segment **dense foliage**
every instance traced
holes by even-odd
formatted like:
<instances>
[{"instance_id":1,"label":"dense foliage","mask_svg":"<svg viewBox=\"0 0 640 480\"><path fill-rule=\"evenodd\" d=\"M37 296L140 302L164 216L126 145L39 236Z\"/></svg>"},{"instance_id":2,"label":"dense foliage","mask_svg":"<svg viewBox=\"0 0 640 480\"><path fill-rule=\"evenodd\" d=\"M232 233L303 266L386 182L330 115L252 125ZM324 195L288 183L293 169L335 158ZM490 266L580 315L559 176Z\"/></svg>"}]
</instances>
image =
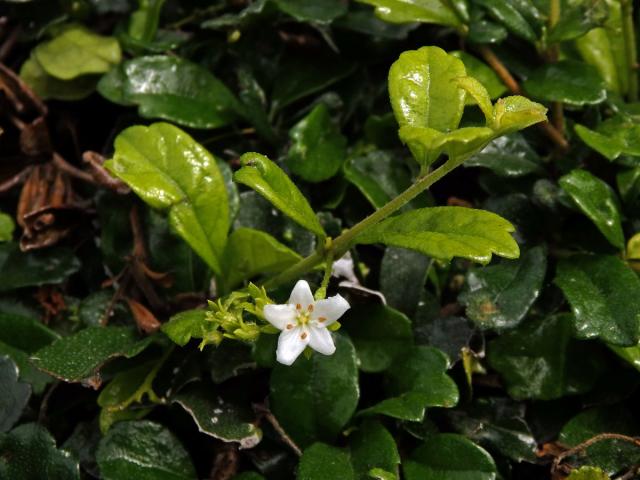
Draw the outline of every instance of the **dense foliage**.
<instances>
[{"instance_id":1,"label":"dense foliage","mask_svg":"<svg viewBox=\"0 0 640 480\"><path fill-rule=\"evenodd\" d=\"M351 480L640 479L640 278L640 113L635 10L630 0L0 0L0 479L76 479Z\"/></svg>"}]
</instances>

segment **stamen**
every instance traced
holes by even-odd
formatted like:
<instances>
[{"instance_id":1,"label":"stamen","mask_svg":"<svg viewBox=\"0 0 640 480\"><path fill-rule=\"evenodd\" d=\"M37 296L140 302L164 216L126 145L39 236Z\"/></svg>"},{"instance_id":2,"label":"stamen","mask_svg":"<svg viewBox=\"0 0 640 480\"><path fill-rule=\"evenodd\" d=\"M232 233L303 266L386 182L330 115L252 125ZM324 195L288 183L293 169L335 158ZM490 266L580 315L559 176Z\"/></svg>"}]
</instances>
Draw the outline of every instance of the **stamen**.
<instances>
[{"instance_id":1,"label":"stamen","mask_svg":"<svg viewBox=\"0 0 640 480\"><path fill-rule=\"evenodd\" d=\"M295 326L292 324L287 324L286 327L286 329L290 330L291 329Z\"/></svg>"},{"instance_id":2,"label":"stamen","mask_svg":"<svg viewBox=\"0 0 640 480\"><path fill-rule=\"evenodd\" d=\"M321 323L326 321L328 319L325 317L318 317L318 322Z\"/></svg>"},{"instance_id":3,"label":"stamen","mask_svg":"<svg viewBox=\"0 0 640 480\"><path fill-rule=\"evenodd\" d=\"M305 332L301 334L300 338L303 340L307 338L308 334Z\"/></svg>"},{"instance_id":4,"label":"stamen","mask_svg":"<svg viewBox=\"0 0 640 480\"><path fill-rule=\"evenodd\" d=\"M313 304L309 304L307 308L309 312L313 312L314 308L314 305Z\"/></svg>"},{"instance_id":5,"label":"stamen","mask_svg":"<svg viewBox=\"0 0 640 480\"><path fill-rule=\"evenodd\" d=\"M299 310L302 308L301 305L302 304L296 304L296 309Z\"/></svg>"}]
</instances>

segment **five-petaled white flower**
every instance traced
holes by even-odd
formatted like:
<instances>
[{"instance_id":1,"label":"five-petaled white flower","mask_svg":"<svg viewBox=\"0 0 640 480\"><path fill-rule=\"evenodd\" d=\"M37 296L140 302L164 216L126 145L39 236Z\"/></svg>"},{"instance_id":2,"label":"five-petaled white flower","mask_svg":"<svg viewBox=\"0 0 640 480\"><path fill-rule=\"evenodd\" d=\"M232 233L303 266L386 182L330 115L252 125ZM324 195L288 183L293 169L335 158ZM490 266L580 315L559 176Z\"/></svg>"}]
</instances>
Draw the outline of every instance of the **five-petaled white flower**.
<instances>
[{"instance_id":1,"label":"five-petaled white flower","mask_svg":"<svg viewBox=\"0 0 640 480\"><path fill-rule=\"evenodd\" d=\"M281 331L276 354L278 362L287 365L291 365L307 346L324 355L332 355L335 351L335 345L327 327L340 318L351 306L340 294L326 299L315 301L308 283L303 280L299 280L294 287L287 303L282 305L266 305L263 310L266 320Z\"/></svg>"}]
</instances>

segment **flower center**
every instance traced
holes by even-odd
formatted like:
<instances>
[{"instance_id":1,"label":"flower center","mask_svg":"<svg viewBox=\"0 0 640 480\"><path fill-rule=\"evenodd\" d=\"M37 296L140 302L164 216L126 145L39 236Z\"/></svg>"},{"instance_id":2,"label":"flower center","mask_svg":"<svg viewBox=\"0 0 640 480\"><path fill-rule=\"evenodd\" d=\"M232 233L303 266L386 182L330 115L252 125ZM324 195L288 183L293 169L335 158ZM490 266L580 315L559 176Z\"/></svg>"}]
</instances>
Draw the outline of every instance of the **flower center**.
<instances>
[{"instance_id":1,"label":"flower center","mask_svg":"<svg viewBox=\"0 0 640 480\"><path fill-rule=\"evenodd\" d=\"M303 326L310 322L311 316L312 311L313 313L314 308L313 304L308 305L306 309L303 309L301 304L296 304L296 310L297 314L296 319L298 325Z\"/></svg>"}]
</instances>

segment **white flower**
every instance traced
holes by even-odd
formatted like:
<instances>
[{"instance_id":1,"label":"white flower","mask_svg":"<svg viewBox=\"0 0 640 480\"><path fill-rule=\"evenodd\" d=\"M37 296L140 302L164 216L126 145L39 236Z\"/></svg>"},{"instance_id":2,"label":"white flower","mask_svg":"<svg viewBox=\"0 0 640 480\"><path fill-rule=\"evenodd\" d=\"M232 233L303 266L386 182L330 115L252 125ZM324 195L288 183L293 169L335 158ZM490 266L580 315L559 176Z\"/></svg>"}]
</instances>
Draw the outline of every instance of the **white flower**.
<instances>
[{"instance_id":1,"label":"white flower","mask_svg":"<svg viewBox=\"0 0 640 480\"><path fill-rule=\"evenodd\" d=\"M277 354L277 361L286 365L291 365L307 346L324 355L332 355L335 351L335 346L331 334L327 328L344 314L351 306L342 296L338 295L326 299L315 301L308 283L303 280L299 280L294 287L287 303L282 305L275 305L271 304L264 307L264 313L266 320L281 331L278 341Z\"/></svg>"}]
</instances>

